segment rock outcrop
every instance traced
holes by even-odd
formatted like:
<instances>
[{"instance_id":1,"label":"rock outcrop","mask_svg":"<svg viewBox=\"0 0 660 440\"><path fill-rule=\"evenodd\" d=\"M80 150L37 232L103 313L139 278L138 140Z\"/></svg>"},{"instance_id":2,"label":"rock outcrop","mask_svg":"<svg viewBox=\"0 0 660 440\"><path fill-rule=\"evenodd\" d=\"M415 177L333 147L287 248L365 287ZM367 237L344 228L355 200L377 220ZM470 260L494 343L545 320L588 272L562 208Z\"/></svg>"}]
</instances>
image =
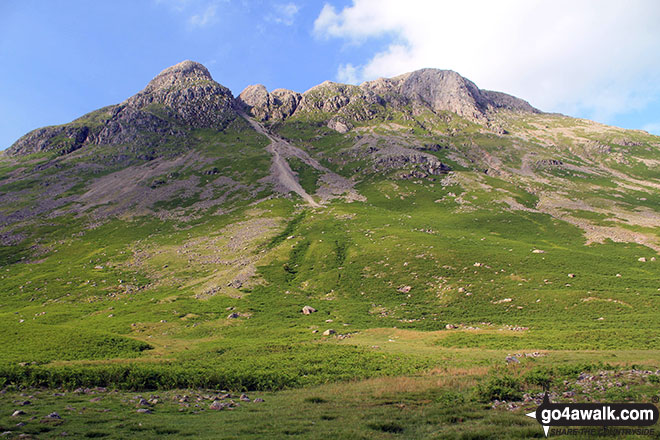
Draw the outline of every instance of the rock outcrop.
<instances>
[{"instance_id":1,"label":"rock outcrop","mask_svg":"<svg viewBox=\"0 0 660 440\"><path fill-rule=\"evenodd\" d=\"M249 86L238 96L237 101L238 106L255 118L261 121L273 119L283 119L292 115L298 106L301 99L301 94L285 89L277 89L270 93L267 90L264 85L258 84Z\"/></svg>"},{"instance_id":2,"label":"rock outcrop","mask_svg":"<svg viewBox=\"0 0 660 440\"><path fill-rule=\"evenodd\" d=\"M357 122L372 119L388 109L410 112L414 115L430 110L435 113L450 112L478 123L487 123L493 113L502 110L536 113L540 112L527 102L507 94L479 89L475 84L453 71L433 69L423 69L391 78L382 78L364 83L358 86L327 81L308 90L301 95L291 91L279 89L269 93L263 85L248 86L238 97L238 102L245 111L259 120L281 120L291 116L308 114L317 118L326 119L328 127L343 133L353 128L351 121ZM286 101L282 97L282 92L286 92Z\"/></svg>"},{"instance_id":3,"label":"rock outcrop","mask_svg":"<svg viewBox=\"0 0 660 440\"><path fill-rule=\"evenodd\" d=\"M201 64L191 61L185 61L161 71L142 91L120 104L104 108L84 116L68 124L38 129L26 134L5 152L9 155L23 155L46 151L55 151L61 154L66 154L88 145L125 144L138 142L142 145L156 146L163 141L167 135L178 135L190 128L222 128L237 115L234 109L234 100L230 90L214 81L206 68Z\"/></svg>"}]
</instances>

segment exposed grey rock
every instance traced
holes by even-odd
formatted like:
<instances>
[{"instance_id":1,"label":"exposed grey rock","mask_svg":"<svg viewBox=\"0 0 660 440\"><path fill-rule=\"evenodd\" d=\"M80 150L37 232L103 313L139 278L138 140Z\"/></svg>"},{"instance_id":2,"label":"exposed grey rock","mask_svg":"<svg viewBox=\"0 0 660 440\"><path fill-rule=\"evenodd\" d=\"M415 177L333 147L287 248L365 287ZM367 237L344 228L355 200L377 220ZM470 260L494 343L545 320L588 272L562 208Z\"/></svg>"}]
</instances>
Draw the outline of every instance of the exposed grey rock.
<instances>
[{"instance_id":1,"label":"exposed grey rock","mask_svg":"<svg viewBox=\"0 0 660 440\"><path fill-rule=\"evenodd\" d=\"M471 120L484 121L488 112L500 109L529 112L539 112L524 101L504 93L481 90L472 82L453 71L434 69L422 69L389 79L381 78L374 81L363 83L360 87L374 92L382 96L392 97L397 106L412 105L414 112L418 112L425 108L430 108L435 112L450 111Z\"/></svg>"},{"instance_id":2,"label":"exposed grey rock","mask_svg":"<svg viewBox=\"0 0 660 440\"><path fill-rule=\"evenodd\" d=\"M142 414L152 414L152 411L150 409L146 408L139 408L141 409L137 409L136 412Z\"/></svg>"},{"instance_id":3,"label":"exposed grey rock","mask_svg":"<svg viewBox=\"0 0 660 440\"><path fill-rule=\"evenodd\" d=\"M247 86L237 98L236 102L238 106L252 116L261 121L270 120L282 120L292 115L296 109L301 99L301 94L285 89L276 89L270 94L262 84Z\"/></svg>"},{"instance_id":4,"label":"exposed grey rock","mask_svg":"<svg viewBox=\"0 0 660 440\"><path fill-rule=\"evenodd\" d=\"M328 120L327 127L332 129L342 134L347 132L354 127L352 124L341 117L336 116Z\"/></svg>"},{"instance_id":5,"label":"exposed grey rock","mask_svg":"<svg viewBox=\"0 0 660 440\"><path fill-rule=\"evenodd\" d=\"M11 146L5 153L11 156L19 156L44 151L57 151L61 154L67 154L88 145L139 143L143 145L157 146L166 140L168 136L180 136L190 127L222 129L237 116L234 107L234 99L229 89L215 82L208 71L203 65L190 61L185 61L162 71L141 91L120 104L103 108L82 117L71 123L58 126L41 128L28 133Z\"/></svg>"},{"instance_id":6,"label":"exposed grey rock","mask_svg":"<svg viewBox=\"0 0 660 440\"><path fill-rule=\"evenodd\" d=\"M11 416L14 417L21 416L19 415L23 415L27 414L23 411L21 410L17 410L13 412Z\"/></svg>"},{"instance_id":7,"label":"exposed grey rock","mask_svg":"<svg viewBox=\"0 0 660 440\"><path fill-rule=\"evenodd\" d=\"M215 400L210 404L209 409L214 410L222 410L229 406L231 404L222 402L219 400Z\"/></svg>"},{"instance_id":8,"label":"exposed grey rock","mask_svg":"<svg viewBox=\"0 0 660 440\"><path fill-rule=\"evenodd\" d=\"M309 315L318 311L314 308L306 305L302 309L302 313L305 315Z\"/></svg>"},{"instance_id":9,"label":"exposed grey rock","mask_svg":"<svg viewBox=\"0 0 660 440\"><path fill-rule=\"evenodd\" d=\"M324 336L328 336L334 334L336 334L336 331L333 329L329 329L327 330L322 333Z\"/></svg>"}]
</instances>

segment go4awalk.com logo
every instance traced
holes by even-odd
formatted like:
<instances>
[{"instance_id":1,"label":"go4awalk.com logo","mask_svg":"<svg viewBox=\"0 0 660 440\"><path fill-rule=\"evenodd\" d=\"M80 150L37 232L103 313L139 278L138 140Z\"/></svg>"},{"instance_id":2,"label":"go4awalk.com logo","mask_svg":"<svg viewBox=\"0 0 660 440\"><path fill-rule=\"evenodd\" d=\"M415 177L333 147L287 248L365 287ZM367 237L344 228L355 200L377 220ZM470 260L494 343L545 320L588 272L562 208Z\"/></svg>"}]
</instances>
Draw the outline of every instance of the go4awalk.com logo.
<instances>
[{"instance_id":1,"label":"go4awalk.com logo","mask_svg":"<svg viewBox=\"0 0 660 440\"><path fill-rule=\"evenodd\" d=\"M627 430L629 434L649 434L641 428L654 426L658 422L659 412L656 406L650 403L551 403L546 392L542 403L534 412L527 413L527 417L535 418L543 427L544 432L547 437L551 427L602 427L606 429L613 427L633 427L638 429ZM570 433L562 430L562 434Z\"/></svg>"}]
</instances>

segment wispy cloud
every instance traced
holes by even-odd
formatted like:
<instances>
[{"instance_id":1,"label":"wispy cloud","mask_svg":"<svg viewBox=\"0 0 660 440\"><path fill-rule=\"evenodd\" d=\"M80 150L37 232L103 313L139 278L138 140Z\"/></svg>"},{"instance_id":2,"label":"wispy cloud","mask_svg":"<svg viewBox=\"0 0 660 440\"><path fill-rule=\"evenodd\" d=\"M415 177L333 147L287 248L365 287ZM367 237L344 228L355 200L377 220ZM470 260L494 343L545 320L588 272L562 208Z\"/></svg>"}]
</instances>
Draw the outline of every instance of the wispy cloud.
<instances>
[{"instance_id":1,"label":"wispy cloud","mask_svg":"<svg viewBox=\"0 0 660 440\"><path fill-rule=\"evenodd\" d=\"M173 12L181 16L185 20L185 24L191 29L206 28L218 22L219 3L229 3L229 0L154 0L156 4L167 6Z\"/></svg>"},{"instance_id":2,"label":"wispy cloud","mask_svg":"<svg viewBox=\"0 0 660 440\"><path fill-rule=\"evenodd\" d=\"M300 9L298 5L292 2L284 4L276 4L271 12L266 16L266 20L279 24L290 26L294 24L297 15Z\"/></svg>"},{"instance_id":3,"label":"wispy cloud","mask_svg":"<svg viewBox=\"0 0 660 440\"><path fill-rule=\"evenodd\" d=\"M364 63L352 65L343 63L338 66L337 78L365 80L394 75L426 67L452 69L474 81L480 87L508 92L526 99L543 110L596 117L608 123L615 115L644 108L655 100L660 100L660 57L654 56L660 49L660 3L655 0L631 0L625 3L618 0L557 0L550 2L535 0L432 2L420 0L354 0L351 5L338 9L327 3L315 20L314 33L319 38L339 38L356 45L391 35L389 45L371 55Z\"/></svg>"},{"instance_id":4,"label":"wispy cloud","mask_svg":"<svg viewBox=\"0 0 660 440\"><path fill-rule=\"evenodd\" d=\"M358 69L354 66L349 63L347 64L342 64L338 67L337 74L337 80L343 83L353 84L357 84L359 82L358 75Z\"/></svg>"},{"instance_id":5,"label":"wispy cloud","mask_svg":"<svg viewBox=\"0 0 660 440\"><path fill-rule=\"evenodd\" d=\"M216 14L217 12L217 4L214 3L210 4L200 13L192 15L188 20L189 25L196 28L203 28L215 23L217 20Z\"/></svg>"}]
</instances>

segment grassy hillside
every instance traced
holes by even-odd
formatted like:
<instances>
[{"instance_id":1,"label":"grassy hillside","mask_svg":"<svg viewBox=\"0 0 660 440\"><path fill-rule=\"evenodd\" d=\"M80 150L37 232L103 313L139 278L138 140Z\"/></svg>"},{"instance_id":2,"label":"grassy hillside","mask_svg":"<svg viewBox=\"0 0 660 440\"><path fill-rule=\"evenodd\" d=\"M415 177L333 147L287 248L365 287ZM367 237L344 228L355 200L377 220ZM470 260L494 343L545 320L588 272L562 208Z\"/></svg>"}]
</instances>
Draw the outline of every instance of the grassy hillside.
<instances>
[{"instance_id":1,"label":"grassy hillside","mask_svg":"<svg viewBox=\"0 0 660 440\"><path fill-rule=\"evenodd\" d=\"M96 420L102 435L202 435L180 425L174 389L193 388L263 391L267 402L217 417L186 407L184 412L205 423L236 426L263 420L241 436L275 429L283 435L305 435L315 419L314 438L390 438L404 432L410 438L433 437L436 426L467 422L466 428L447 428L446 438L494 438L505 431L520 439L542 435L539 427L517 415L489 410L508 377L514 380L509 400L521 400L523 391L539 392L542 382L558 388L587 370L660 367L660 241L660 138L558 116L501 114L496 122L505 135L449 114L395 115L362 122L343 135L306 116L268 126L326 168L350 179L361 198L325 198L321 208L312 208L292 193L282 198L270 182L269 140L240 119L221 132L201 128L168 143L152 157L124 156L129 146L75 152L66 157L43 154L1 160L2 245L0 256L0 386L14 387L107 387L130 391L159 390L167 403L143 426L121 419L134 393L102 397L112 411ZM321 201L324 173L299 157L286 160L305 190ZM83 404L89 398L68 394L65 401L41 392L38 409ZM657 375L636 384L633 394L611 397L646 400L657 391ZM69 431L78 432L92 409L75 416ZM429 172L430 155L452 169ZM346 408L361 408L362 417L340 427L337 421L359 417ZM62 429L45 424L41 434L54 435ZM304 419L283 409L290 401ZM300 312L305 305L317 310L308 316ZM4 413L13 405L3 398ZM373 378L364 382L322 385ZM286 427L271 420L288 419Z\"/></svg>"}]
</instances>

